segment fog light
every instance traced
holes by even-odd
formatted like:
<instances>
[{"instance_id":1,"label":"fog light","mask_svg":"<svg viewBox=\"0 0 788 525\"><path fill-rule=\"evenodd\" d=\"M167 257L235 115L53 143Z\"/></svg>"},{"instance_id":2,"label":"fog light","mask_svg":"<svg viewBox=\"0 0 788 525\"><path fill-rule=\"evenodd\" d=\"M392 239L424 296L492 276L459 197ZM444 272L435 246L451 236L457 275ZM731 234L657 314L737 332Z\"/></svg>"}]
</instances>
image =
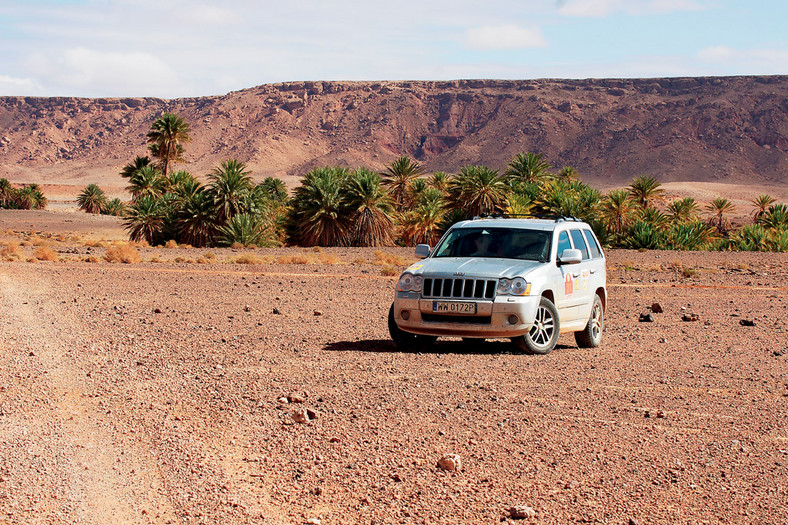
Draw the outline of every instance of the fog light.
<instances>
[{"instance_id":1,"label":"fog light","mask_svg":"<svg viewBox=\"0 0 788 525\"><path fill-rule=\"evenodd\" d=\"M409 311L407 310L402 310L400 314L402 319L406 321L409 319L410 315Z\"/></svg>"},{"instance_id":2,"label":"fog light","mask_svg":"<svg viewBox=\"0 0 788 525\"><path fill-rule=\"evenodd\" d=\"M518 316L517 316L513 314L509 316L508 320L509 324L514 325L518 324L519 320Z\"/></svg>"}]
</instances>

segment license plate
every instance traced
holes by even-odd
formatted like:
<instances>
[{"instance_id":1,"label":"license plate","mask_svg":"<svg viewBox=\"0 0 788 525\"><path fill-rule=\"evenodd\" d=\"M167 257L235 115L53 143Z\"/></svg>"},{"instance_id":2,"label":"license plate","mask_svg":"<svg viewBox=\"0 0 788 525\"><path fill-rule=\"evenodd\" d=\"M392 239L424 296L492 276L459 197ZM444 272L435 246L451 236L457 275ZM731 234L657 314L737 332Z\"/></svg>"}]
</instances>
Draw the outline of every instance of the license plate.
<instances>
[{"instance_id":1,"label":"license plate","mask_svg":"<svg viewBox=\"0 0 788 525\"><path fill-rule=\"evenodd\" d=\"M476 313L476 303L470 302L445 302L433 301L433 312L475 315Z\"/></svg>"}]
</instances>

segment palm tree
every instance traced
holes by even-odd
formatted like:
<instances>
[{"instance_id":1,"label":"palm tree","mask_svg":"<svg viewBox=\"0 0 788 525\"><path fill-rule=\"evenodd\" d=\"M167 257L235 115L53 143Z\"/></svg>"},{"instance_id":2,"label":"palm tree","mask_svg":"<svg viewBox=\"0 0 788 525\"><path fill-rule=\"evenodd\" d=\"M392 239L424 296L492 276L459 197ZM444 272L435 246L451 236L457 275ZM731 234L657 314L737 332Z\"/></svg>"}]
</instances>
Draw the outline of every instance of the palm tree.
<instances>
[{"instance_id":1,"label":"palm tree","mask_svg":"<svg viewBox=\"0 0 788 525\"><path fill-rule=\"evenodd\" d=\"M24 185L19 189L15 191L15 203L18 208L24 210L32 210L35 206L35 189L29 185Z\"/></svg>"},{"instance_id":2,"label":"palm tree","mask_svg":"<svg viewBox=\"0 0 788 525\"><path fill-rule=\"evenodd\" d=\"M674 200L667 207L668 214L670 215L674 222L683 223L694 222L698 219L700 206L693 197L686 197L686 198Z\"/></svg>"},{"instance_id":3,"label":"palm tree","mask_svg":"<svg viewBox=\"0 0 788 525\"><path fill-rule=\"evenodd\" d=\"M428 187L434 188L444 193L444 194L448 192L448 187L450 178L445 172L441 171L436 171L428 178L427 183Z\"/></svg>"},{"instance_id":4,"label":"palm tree","mask_svg":"<svg viewBox=\"0 0 788 525\"><path fill-rule=\"evenodd\" d=\"M288 195L286 184L281 179L273 177L266 177L262 182L257 185L256 191L261 192L270 200L278 204L284 203L287 199Z\"/></svg>"},{"instance_id":5,"label":"palm tree","mask_svg":"<svg viewBox=\"0 0 788 525\"><path fill-rule=\"evenodd\" d=\"M364 168L360 168L352 173L347 182L346 199L352 214L351 218L352 230L350 244L357 246L388 246L393 244L394 238L393 203L390 197L381 185L381 177L377 174Z\"/></svg>"},{"instance_id":6,"label":"palm tree","mask_svg":"<svg viewBox=\"0 0 788 525\"><path fill-rule=\"evenodd\" d=\"M552 169L551 165L542 159L542 153L536 154L528 152L524 154L522 153L517 154L512 160L504 173L504 176L519 179L526 182L541 182L548 174L548 170Z\"/></svg>"},{"instance_id":7,"label":"palm tree","mask_svg":"<svg viewBox=\"0 0 788 525\"><path fill-rule=\"evenodd\" d=\"M136 173L140 169L147 166L151 166L151 161L150 157L146 156L137 156L134 161L124 166L121 170L121 176L127 179L131 179Z\"/></svg>"},{"instance_id":8,"label":"palm tree","mask_svg":"<svg viewBox=\"0 0 788 525\"><path fill-rule=\"evenodd\" d=\"M185 184L192 185L197 182L193 175L191 175L188 171L182 170L177 170L169 173L168 175L164 176L164 184L166 192L176 192L178 187Z\"/></svg>"},{"instance_id":9,"label":"palm tree","mask_svg":"<svg viewBox=\"0 0 788 525\"><path fill-rule=\"evenodd\" d=\"M151 130L147 133L147 140L152 155L158 158L162 173L166 177L171 163L182 161L183 148L182 143L186 143L191 141L190 135L191 131L190 126L183 119L172 113L165 113L155 120L151 126Z\"/></svg>"},{"instance_id":10,"label":"palm tree","mask_svg":"<svg viewBox=\"0 0 788 525\"><path fill-rule=\"evenodd\" d=\"M425 173L423 167L415 161L405 156L401 156L387 166L385 171L380 174L383 178L383 183L388 189L399 211L406 205L412 182L422 174Z\"/></svg>"},{"instance_id":11,"label":"palm tree","mask_svg":"<svg viewBox=\"0 0 788 525\"><path fill-rule=\"evenodd\" d=\"M197 247L202 247L210 243L215 232L214 203L211 197L206 191L198 190L184 198L175 218L175 230L179 242Z\"/></svg>"},{"instance_id":12,"label":"palm tree","mask_svg":"<svg viewBox=\"0 0 788 525\"><path fill-rule=\"evenodd\" d=\"M440 199L433 200L425 200L413 209L408 211L403 217L401 221L401 237L405 244L410 246L422 243L434 246L440 238L443 232L442 223L446 215L446 211Z\"/></svg>"},{"instance_id":13,"label":"palm tree","mask_svg":"<svg viewBox=\"0 0 788 525\"><path fill-rule=\"evenodd\" d=\"M114 198L108 201L105 209L103 213L107 215L119 217L123 216L125 212L125 204L118 198Z\"/></svg>"},{"instance_id":14,"label":"palm tree","mask_svg":"<svg viewBox=\"0 0 788 525\"><path fill-rule=\"evenodd\" d=\"M759 220L759 223L768 229L775 231L782 229L784 230L788 230L788 204L774 204L765 212Z\"/></svg>"},{"instance_id":15,"label":"palm tree","mask_svg":"<svg viewBox=\"0 0 788 525\"><path fill-rule=\"evenodd\" d=\"M499 175L497 170L493 170L485 166L467 166L451 179L449 186L449 201L452 206L463 209L469 215L474 216L497 213L502 211L505 205L507 190L505 179Z\"/></svg>"},{"instance_id":16,"label":"palm tree","mask_svg":"<svg viewBox=\"0 0 788 525\"><path fill-rule=\"evenodd\" d=\"M652 206L654 202L662 199L662 195L665 191L661 187L661 183L651 176L642 175L632 180L629 186L630 195L638 202L641 208L648 208Z\"/></svg>"},{"instance_id":17,"label":"palm tree","mask_svg":"<svg viewBox=\"0 0 788 525\"><path fill-rule=\"evenodd\" d=\"M106 195L96 184L89 184L77 197L78 208L88 213L97 214L103 213L106 210L108 202Z\"/></svg>"},{"instance_id":18,"label":"palm tree","mask_svg":"<svg viewBox=\"0 0 788 525\"><path fill-rule=\"evenodd\" d=\"M139 241L144 239L150 244L156 244L162 237L162 233L166 225L168 211L162 200L150 195L144 195L139 198L127 211L124 221L124 226L129 232L131 241Z\"/></svg>"},{"instance_id":19,"label":"palm tree","mask_svg":"<svg viewBox=\"0 0 788 525\"><path fill-rule=\"evenodd\" d=\"M727 199L719 197L707 205L707 209L713 213L713 217L710 221L711 225L716 227L720 234L725 234L730 223L725 217L726 214L730 213L735 209L735 205Z\"/></svg>"},{"instance_id":20,"label":"palm tree","mask_svg":"<svg viewBox=\"0 0 788 525\"><path fill-rule=\"evenodd\" d=\"M579 177L579 173L577 169L573 167L569 166L564 166L557 174L557 178L565 180L577 180Z\"/></svg>"},{"instance_id":21,"label":"palm tree","mask_svg":"<svg viewBox=\"0 0 788 525\"><path fill-rule=\"evenodd\" d=\"M634 217L635 207L633 202L630 198L629 192L625 189L611 190L601 204L601 216L607 223L609 230L617 234L622 234L627 230L630 220Z\"/></svg>"},{"instance_id":22,"label":"palm tree","mask_svg":"<svg viewBox=\"0 0 788 525\"><path fill-rule=\"evenodd\" d=\"M133 173L129 180L129 184L125 189L132 195L132 203L144 196L150 196L156 198L162 195L165 191L166 185L166 181L160 172L152 166L148 165L140 168Z\"/></svg>"},{"instance_id":23,"label":"palm tree","mask_svg":"<svg viewBox=\"0 0 788 525\"><path fill-rule=\"evenodd\" d=\"M305 175L300 184L295 190L290 213L290 235L294 243L304 246L346 246L350 244L350 220L351 212L344 197L348 172L345 168L332 167L314 168Z\"/></svg>"},{"instance_id":24,"label":"palm tree","mask_svg":"<svg viewBox=\"0 0 788 525\"><path fill-rule=\"evenodd\" d=\"M223 224L234 215L248 211L250 198L255 186L252 178L244 163L234 159L228 159L208 175L209 182L208 191L214 202L217 223Z\"/></svg>"},{"instance_id":25,"label":"palm tree","mask_svg":"<svg viewBox=\"0 0 788 525\"><path fill-rule=\"evenodd\" d=\"M667 229L670 223L670 218L665 214L653 207L648 207L646 208L640 208L637 214L639 222L643 222L648 224L658 230L663 230Z\"/></svg>"},{"instance_id":26,"label":"palm tree","mask_svg":"<svg viewBox=\"0 0 788 525\"><path fill-rule=\"evenodd\" d=\"M8 180L4 178L0 178L0 208L7 208L14 199L15 194L15 190L11 184Z\"/></svg>"},{"instance_id":27,"label":"palm tree","mask_svg":"<svg viewBox=\"0 0 788 525\"><path fill-rule=\"evenodd\" d=\"M263 217L255 214L242 213L233 216L227 223L221 227L218 233L219 245L230 246L234 244L240 244L244 246L274 246L278 245L274 229L270 221Z\"/></svg>"},{"instance_id":28,"label":"palm tree","mask_svg":"<svg viewBox=\"0 0 788 525\"><path fill-rule=\"evenodd\" d=\"M765 214L767 209L776 201L776 199L767 194L763 194L749 202L751 202L755 208L752 214L753 216L753 223L758 223L760 218Z\"/></svg>"}]
</instances>

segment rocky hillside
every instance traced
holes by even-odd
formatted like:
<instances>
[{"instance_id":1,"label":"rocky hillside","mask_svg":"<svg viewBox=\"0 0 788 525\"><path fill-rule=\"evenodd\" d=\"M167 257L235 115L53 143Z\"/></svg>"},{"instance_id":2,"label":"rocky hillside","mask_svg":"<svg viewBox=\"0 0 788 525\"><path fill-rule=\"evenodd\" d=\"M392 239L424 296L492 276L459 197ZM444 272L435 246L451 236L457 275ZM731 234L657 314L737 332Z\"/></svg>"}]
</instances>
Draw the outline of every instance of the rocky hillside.
<instances>
[{"instance_id":1,"label":"rocky hillside","mask_svg":"<svg viewBox=\"0 0 788 525\"><path fill-rule=\"evenodd\" d=\"M13 181L82 186L90 182L120 186L119 169L136 155L145 154L145 135L153 119L165 111L176 112L192 125L194 142L187 146L187 169L200 176L226 158L237 158L247 163L257 178L275 174L291 183L313 166L331 164L379 168L400 154L415 157L431 170L454 171L467 164L483 164L502 169L517 152L539 151L555 166L574 166L586 181L604 186L625 182L640 174L652 175L663 181L689 181L788 185L788 76L609 80L539 80L519 81L473 80L436 82L297 82L261 86L221 96L168 100L149 98L100 99L0 97L0 175Z\"/></svg>"}]
</instances>

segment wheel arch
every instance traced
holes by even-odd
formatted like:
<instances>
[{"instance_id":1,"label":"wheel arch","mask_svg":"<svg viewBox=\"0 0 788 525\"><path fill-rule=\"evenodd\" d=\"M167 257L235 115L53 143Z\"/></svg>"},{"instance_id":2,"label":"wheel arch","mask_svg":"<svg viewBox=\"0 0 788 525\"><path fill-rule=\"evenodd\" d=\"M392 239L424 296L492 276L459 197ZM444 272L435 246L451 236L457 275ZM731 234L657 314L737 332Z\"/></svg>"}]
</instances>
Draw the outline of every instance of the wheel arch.
<instances>
[{"instance_id":1,"label":"wheel arch","mask_svg":"<svg viewBox=\"0 0 788 525\"><path fill-rule=\"evenodd\" d=\"M606 291L604 287L599 287L595 292L597 296L599 296L602 303L603 309L605 312L607 309L607 296Z\"/></svg>"}]
</instances>

